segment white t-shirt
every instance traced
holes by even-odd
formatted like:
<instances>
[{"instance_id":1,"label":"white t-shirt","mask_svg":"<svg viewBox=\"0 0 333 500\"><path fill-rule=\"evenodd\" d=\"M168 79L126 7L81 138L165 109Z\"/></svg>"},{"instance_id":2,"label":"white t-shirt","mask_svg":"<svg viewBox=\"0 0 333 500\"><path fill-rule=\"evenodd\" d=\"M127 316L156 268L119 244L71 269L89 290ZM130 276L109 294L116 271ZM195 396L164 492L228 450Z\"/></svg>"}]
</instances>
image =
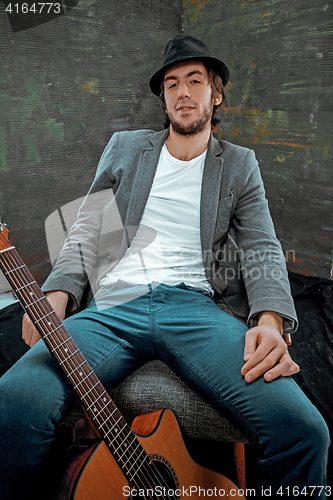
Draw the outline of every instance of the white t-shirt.
<instances>
[{"instance_id":1,"label":"white t-shirt","mask_svg":"<svg viewBox=\"0 0 333 500\"><path fill-rule=\"evenodd\" d=\"M213 293L212 289L206 278L203 263L200 233L200 205L202 178L206 151L199 156L189 161L184 161L174 158L168 151L165 144L161 152L150 194L137 232L130 246L124 256L118 264L101 282L101 286L115 283L118 279L135 284L146 284L154 282L172 285L176 285L182 282L189 286L201 288Z\"/></svg>"}]
</instances>

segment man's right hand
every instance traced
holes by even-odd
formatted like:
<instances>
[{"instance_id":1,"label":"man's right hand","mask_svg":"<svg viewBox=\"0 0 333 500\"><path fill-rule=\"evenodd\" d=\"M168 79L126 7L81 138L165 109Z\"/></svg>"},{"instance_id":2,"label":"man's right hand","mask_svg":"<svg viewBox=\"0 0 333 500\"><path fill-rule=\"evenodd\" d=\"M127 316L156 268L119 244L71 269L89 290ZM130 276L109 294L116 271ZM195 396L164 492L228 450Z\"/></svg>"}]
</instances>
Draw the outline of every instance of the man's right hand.
<instances>
[{"instance_id":1,"label":"man's right hand","mask_svg":"<svg viewBox=\"0 0 333 500\"><path fill-rule=\"evenodd\" d=\"M68 292L60 291L53 291L46 294L46 296L56 314L62 322L65 318L66 308L69 296ZM24 313L22 324L22 337L27 345L31 347L37 343L40 339L40 335L28 315Z\"/></svg>"}]
</instances>

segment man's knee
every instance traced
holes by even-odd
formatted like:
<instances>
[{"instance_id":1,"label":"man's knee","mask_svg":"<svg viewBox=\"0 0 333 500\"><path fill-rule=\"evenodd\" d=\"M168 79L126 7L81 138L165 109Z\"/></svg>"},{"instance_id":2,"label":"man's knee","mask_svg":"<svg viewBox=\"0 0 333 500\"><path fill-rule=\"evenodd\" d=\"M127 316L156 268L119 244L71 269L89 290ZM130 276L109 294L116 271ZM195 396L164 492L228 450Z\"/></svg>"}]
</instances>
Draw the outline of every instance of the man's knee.
<instances>
[{"instance_id":1,"label":"man's knee","mask_svg":"<svg viewBox=\"0 0 333 500\"><path fill-rule=\"evenodd\" d=\"M304 429L303 438L307 443L309 450L313 450L313 453L327 453L330 445L330 439L329 430L327 425L324 419L320 413L316 409L312 415L311 424Z\"/></svg>"},{"instance_id":2,"label":"man's knee","mask_svg":"<svg viewBox=\"0 0 333 500\"><path fill-rule=\"evenodd\" d=\"M14 430L14 435L24 429L28 432L31 432L31 428L38 427L39 421L45 419L45 412L42 411L42 402L38 403L40 396L37 391L33 390L31 386L32 384L27 381L26 387L22 387L18 384L13 383L4 388L2 384L0 384L0 398L1 402L0 421L0 432L9 435L10 430Z\"/></svg>"},{"instance_id":3,"label":"man's knee","mask_svg":"<svg viewBox=\"0 0 333 500\"><path fill-rule=\"evenodd\" d=\"M73 397L72 392L55 371L52 365L53 361L48 353L44 354L37 345L31 350L35 350L35 355L21 360L8 371L0 380L0 432L5 433L4 429L21 429L31 433L33 429L44 430L49 432L54 430L55 425L61 418L61 413ZM36 364L39 359L40 367Z\"/></svg>"},{"instance_id":4,"label":"man's knee","mask_svg":"<svg viewBox=\"0 0 333 500\"><path fill-rule=\"evenodd\" d=\"M328 449L330 444L330 439L328 427L324 419L317 409L312 404L306 413L302 414L297 414L291 419L290 424L291 445L298 449L300 447L304 453L304 459L306 455L311 461L311 456L315 459L322 457L324 463L327 458Z\"/></svg>"}]
</instances>

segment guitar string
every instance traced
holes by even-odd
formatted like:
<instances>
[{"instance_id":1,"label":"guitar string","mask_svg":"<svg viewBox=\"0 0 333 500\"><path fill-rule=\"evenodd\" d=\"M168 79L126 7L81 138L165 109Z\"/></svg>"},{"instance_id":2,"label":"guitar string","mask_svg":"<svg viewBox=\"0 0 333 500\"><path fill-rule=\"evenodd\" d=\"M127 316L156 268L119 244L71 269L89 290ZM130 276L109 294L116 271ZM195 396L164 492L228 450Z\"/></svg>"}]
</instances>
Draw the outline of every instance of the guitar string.
<instances>
[{"instance_id":1,"label":"guitar string","mask_svg":"<svg viewBox=\"0 0 333 500\"><path fill-rule=\"evenodd\" d=\"M47 308L46 310L45 307L43 311L43 303L42 306L42 311L41 313L37 311L37 315L39 316L44 313L47 312ZM162 480L162 482L164 482L163 478L160 476L159 472L154 465L154 468ZM28 290L24 290L24 292L23 293L21 288L20 293L21 291L22 295L26 292L28 292ZM134 434L131 430L128 434L132 434L134 437ZM23 275L24 280L28 279L26 278L28 277ZM153 472L150 467L150 471L148 471L148 473L151 472L155 473ZM154 474L155 478L155 480L157 479L156 474ZM162 486L167 486L167 484L162 484ZM18 263L20 264L20 262L16 262L15 261L15 265ZM98 398L99 397L103 394L98 394ZM54 311L51 311L48 315L52 313ZM16 266L21 268L23 266ZM117 445L117 449L121 446L119 445L118 447ZM141 447L140 443L138 441L138 443L140 446ZM128 428L126 423L126 426L123 426ZM132 482L133 480L133 474L132 476ZM94 372L90 372L88 375L91 373L93 373ZM29 288L28 286L25 288ZM129 450L125 450L125 452L127 451ZM150 480L152 479L150 476ZM25 281L21 282L24 283L24 282ZM123 417L122 420L124 420ZM144 451L143 448L142 451ZM104 423L103 421L103 423L102 426ZM19 284L21 284L20 282ZM40 303L39 305L41 305ZM33 317L32 319L34 319ZM147 479L146 477L145 479ZM22 280L22 277L21 278ZM16 284L17 286L17 283ZM30 284L31 286L31 283ZM81 380L80 381L81 383ZM135 439L136 441L136 438ZM119 453L118 454L119 456ZM132 454L133 456L133 453ZM128 462L128 459L127 460Z\"/></svg>"},{"instance_id":2,"label":"guitar string","mask_svg":"<svg viewBox=\"0 0 333 500\"><path fill-rule=\"evenodd\" d=\"M159 486L163 486L166 487L168 486L161 475L153 462L149 465L153 465L153 467L149 467L149 471L144 465L143 470L143 472L147 472L149 477L144 477L144 479L149 481L153 479L154 481L158 480L161 484L161 482L165 483ZM53 312L55 315L54 311L49 312L44 306L43 301L41 302L38 301L36 309L37 317L37 318L43 314L45 316L45 312L49 317ZM22 274L21 279L21 281L23 277L23 282L17 284L19 285L24 284L27 279L27 276L25 276L23 271L21 270L22 266L21 267L21 262L16 259L14 259L15 264L12 266L12 269L15 269L15 265L16 265L16 269L19 269L17 274L21 273ZM25 285L23 288L19 286L19 291L23 296L26 295L26 299L27 298L31 300L31 297L25 293L29 291L24 289L34 284L34 282L30 283L28 284L30 285ZM120 417L118 420L123 420L125 423L125 425L122 430L118 435L117 438L119 437L121 440L121 432L124 432L130 429L123 418L119 412L116 413L120 415ZM131 450L130 449L131 446L133 442L133 439L129 447L126 451L126 448L120 458L123 462L123 457L127 458L126 453ZM112 440L115 441L118 446L117 447L113 446L115 450L115 454L116 452L119 457L119 453L117 450L121 447L121 443L119 444L118 445L117 439ZM70 336L67 340L65 337L65 339L60 337L60 341L61 340L63 344L67 342L71 343L70 342L71 338ZM133 436L136 442L136 438L133 432L130 430L127 435L125 439L128 438L129 435ZM80 384L84 384L84 381L80 379L74 380L74 382L77 382L80 386ZM105 406L106 405L102 406L100 411L99 413L102 417L102 413L105 412ZM131 456L135 454L138 447L141 448L141 446L139 442L138 441L138 445L136 449L132 452ZM73 367L70 367L69 377L70 376L75 372L75 369L73 373ZM105 417L104 420L100 426L99 429L101 429L105 423ZM97 393L98 399L99 400L103 393ZM42 323L45 321L45 317L43 318L38 320ZM89 396L89 402L93 403L97 401L92 400ZM53 349L59 347L59 341L57 346L52 345ZM92 371L84 378L88 378L93 372ZM12 258L14 256L12 252L8 253ZM31 308L30 312L33 312L34 307L32 305ZM6 260L7 255L3 254L2 258L3 256ZM89 368L90 368L88 363L84 360L84 365L86 362ZM114 444L108 439L110 445ZM129 459L127 459L124 465L126 465ZM151 472L154 476L154 480L151 476ZM146 454L144 461L148 458ZM3 241L2 235L0 235L0 239L2 239ZM55 336L59 336L57 331ZM79 390L78 392L82 395L82 392ZM36 324L36 316L35 319L34 323ZM114 425L118 422L114 421ZM132 477L132 483L133 481L133 475L131 475ZM137 459L140 458L140 454L137 458ZM40 308L40 311L38 311L38 308ZM43 326L47 328L45 324ZM75 351L73 357L75 357ZM10 271L8 268L7 272ZM142 449L141 454L144 450ZM127 468L128 472L130 469ZM17 277L15 276L15 274L13 278ZM98 401L98 406L100 404ZM17 265L18 263L19 265L18 267ZM75 368L77 369L77 365ZM73 379L76 377L72 377ZM70 363L67 364L71 364L71 361ZM83 398L85 399L84 395Z\"/></svg>"}]
</instances>

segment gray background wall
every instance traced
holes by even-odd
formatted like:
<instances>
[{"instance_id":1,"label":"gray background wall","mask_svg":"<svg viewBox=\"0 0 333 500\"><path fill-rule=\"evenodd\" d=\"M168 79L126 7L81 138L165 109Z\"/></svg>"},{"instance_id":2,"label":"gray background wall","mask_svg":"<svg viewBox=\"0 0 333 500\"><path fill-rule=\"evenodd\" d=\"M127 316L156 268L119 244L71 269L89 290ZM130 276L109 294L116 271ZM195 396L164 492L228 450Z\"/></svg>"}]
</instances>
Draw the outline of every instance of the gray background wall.
<instances>
[{"instance_id":1,"label":"gray background wall","mask_svg":"<svg viewBox=\"0 0 333 500\"><path fill-rule=\"evenodd\" d=\"M145 128L162 129L163 116L158 100L149 92L148 79L159 64L167 40L182 31L202 38L216 55L221 57L231 67L231 78L227 88L228 96L222 111L220 127L215 130L217 136L254 149L260 162L269 202L278 235L289 258L288 269L310 276L329 277L333 259L332 244L333 220L332 115L332 5L327 1L297 0L293 2L282 0L191 0L123 0L67 1L67 13L41 24L26 16L14 24L5 11L6 2L0 2L0 212L2 220L10 225L11 239L39 282L43 281L50 270L44 227L46 216L64 204L85 194L93 178L99 157L111 134L116 130Z\"/></svg>"}]
</instances>

